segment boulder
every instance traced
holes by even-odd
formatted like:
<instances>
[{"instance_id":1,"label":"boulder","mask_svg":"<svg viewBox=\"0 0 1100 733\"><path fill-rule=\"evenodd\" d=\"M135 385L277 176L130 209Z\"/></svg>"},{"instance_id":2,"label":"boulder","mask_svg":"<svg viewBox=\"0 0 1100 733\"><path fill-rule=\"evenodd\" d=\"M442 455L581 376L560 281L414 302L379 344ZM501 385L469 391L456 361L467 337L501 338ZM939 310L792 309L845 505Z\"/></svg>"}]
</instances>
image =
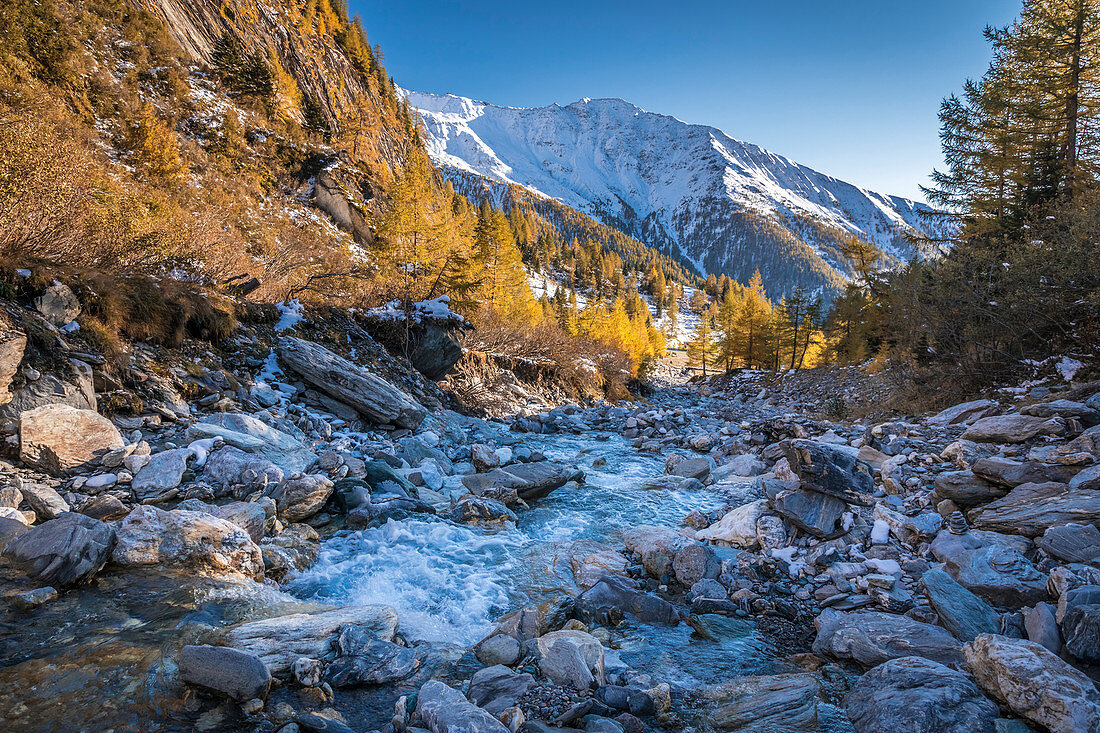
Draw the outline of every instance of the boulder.
<instances>
[{"instance_id":1,"label":"boulder","mask_svg":"<svg viewBox=\"0 0 1100 733\"><path fill-rule=\"evenodd\" d=\"M226 444L247 452L256 452L265 446L265 440L258 437L226 428L216 424L205 422L197 422L188 427L186 435L189 441L203 440L213 438L220 439Z\"/></svg>"},{"instance_id":2,"label":"boulder","mask_svg":"<svg viewBox=\"0 0 1100 733\"><path fill-rule=\"evenodd\" d=\"M497 665L480 670L474 674L470 681L467 693L468 700L493 715L498 715L508 708L515 706L519 699L535 682L534 677L529 674L514 672L505 666Z\"/></svg>"},{"instance_id":3,"label":"boulder","mask_svg":"<svg viewBox=\"0 0 1100 733\"><path fill-rule=\"evenodd\" d=\"M261 550L244 529L232 523L203 512L180 510L167 511L151 506L138 506L119 524L118 540L114 548L112 558L115 563L126 566L163 564L184 566L219 574L240 574L259 580L265 575Z\"/></svg>"},{"instance_id":4,"label":"boulder","mask_svg":"<svg viewBox=\"0 0 1100 733\"><path fill-rule=\"evenodd\" d=\"M52 473L58 473L85 465L113 450L123 447L124 442L118 430L111 421L90 410L80 409L60 404L51 404L20 413L20 458L27 464Z\"/></svg>"},{"instance_id":5,"label":"boulder","mask_svg":"<svg viewBox=\"0 0 1100 733\"><path fill-rule=\"evenodd\" d=\"M695 537L699 540L706 540L727 546L745 549L755 549L758 545L756 524L758 519L768 510L767 500L763 499L745 504L725 514L719 521L707 528L696 532Z\"/></svg>"},{"instance_id":6,"label":"boulder","mask_svg":"<svg viewBox=\"0 0 1100 733\"><path fill-rule=\"evenodd\" d=\"M929 541L935 537L943 525L943 518L938 514L927 512L909 516L890 509L882 504L876 504L873 513L873 518L877 521L884 521L888 526L891 534L903 543L915 548L923 542Z\"/></svg>"},{"instance_id":7,"label":"boulder","mask_svg":"<svg viewBox=\"0 0 1100 733\"><path fill-rule=\"evenodd\" d=\"M1072 523L1097 524L1100 520L1100 490L1070 489L1066 484L1050 482L1039 484L1021 484L1000 499L971 511L968 517L972 526L982 529L1034 537L1041 535L1049 528Z\"/></svg>"},{"instance_id":8,"label":"boulder","mask_svg":"<svg viewBox=\"0 0 1100 733\"><path fill-rule=\"evenodd\" d=\"M540 671L556 684L569 687L585 692L595 685L605 684L603 648L598 640L585 632L573 630L563 630L548 633L538 638L537 645Z\"/></svg>"},{"instance_id":9,"label":"boulder","mask_svg":"<svg viewBox=\"0 0 1100 733\"><path fill-rule=\"evenodd\" d=\"M944 572L936 568L926 572L921 579L922 586L932 608L936 612L941 624L962 641L969 641L982 633L996 633L999 629L999 617L995 610Z\"/></svg>"},{"instance_id":10,"label":"boulder","mask_svg":"<svg viewBox=\"0 0 1100 733\"><path fill-rule=\"evenodd\" d=\"M312 516L321 510L333 492L334 484L328 477L318 474L306 474L297 477L284 479L270 495L276 504L279 517L287 522L299 522Z\"/></svg>"},{"instance_id":11,"label":"boulder","mask_svg":"<svg viewBox=\"0 0 1100 733\"><path fill-rule=\"evenodd\" d=\"M1095 491L1100 490L1100 464L1088 468L1074 475L1069 481L1069 488L1072 490L1086 490Z\"/></svg>"},{"instance_id":12,"label":"boulder","mask_svg":"<svg viewBox=\"0 0 1100 733\"><path fill-rule=\"evenodd\" d=\"M999 730L993 722L999 713L996 705L985 697L973 678L963 673L922 657L912 656L890 660L865 673L855 684L844 700L845 710L857 733L995 733Z\"/></svg>"},{"instance_id":13,"label":"boulder","mask_svg":"<svg viewBox=\"0 0 1100 733\"><path fill-rule=\"evenodd\" d=\"M968 666L985 692L1000 702L1013 712L1053 733L1073 733L1100 730L1100 694L1089 678L1039 644L992 634L983 634L965 646L963 651Z\"/></svg>"},{"instance_id":14,"label":"boulder","mask_svg":"<svg viewBox=\"0 0 1100 733\"><path fill-rule=\"evenodd\" d=\"M420 688L417 698L416 713L432 733L509 733L509 729L486 711L469 702L461 693L441 682L432 680Z\"/></svg>"},{"instance_id":15,"label":"boulder","mask_svg":"<svg viewBox=\"0 0 1100 733\"><path fill-rule=\"evenodd\" d=\"M625 574L629 562L622 553L608 549L588 550L583 547L578 547L570 556L571 567L575 581L580 588L585 589L593 588L606 575L621 575Z\"/></svg>"},{"instance_id":16,"label":"boulder","mask_svg":"<svg viewBox=\"0 0 1100 733\"><path fill-rule=\"evenodd\" d=\"M500 502L492 499L470 495L464 495L443 515L451 521L464 524L477 524L494 525L508 523L514 523L518 521L517 515Z\"/></svg>"},{"instance_id":17,"label":"boulder","mask_svg":"<svg viewBox=\"0 0 1100 733\"><path fill-rule=\"evenodd\" d=\"M1045 418L1057 417L1078 419L1087 427L1095 426L1100 420L1100 411L1084 403L1063 399L1053 400L1053 401L1034 404L1026 406L1020 410L1021 414Z\"/></svg>"},{"instance_id":18,"label":"boulder","mask_svg":"<svg viewBox=\"0 0 1100 733\"><path fill-rule=\"evenodd\" d=\"M1068 609L1062 621L1061 628L1066 650L1077 659L1092 664L1100 664L1100 604L1092 603L1075 605Z\"/></svg>"},{"instance_id":19,"label":"boulder","mask_svg":"<svg viewBox=\"0 0 1100 733\"><path fill-rule=\"evenodd\" d=\"M500 665L509 666L520 660L522 649L519 641L513 637L505 634L494 634L475 645L475 655L482 664L492 667Z\"/></svg>"},{"instance_id":20,"label":"boulder","mask_svg":"<svg viewBox=\"0 0 1100 733\"><path fill-rule=\"evenodd\" d=\"M4 556L38 582L55 587L64 587L87 582L101 569L110 558L116 542L115 529L103 522L77 513L66 513L23 532L16 533L8 539L3 551Z\"/></svg>"},{"instance_id":21,"label":"boulder","mask_svg":"<svg viewBox=\"0 0 1100 733\"><path fill-rule=\"evenodd\" d=\"M81 306L78 298L68 286L55 280L40 296L35 299L35 307L46 320L55 326L65 326L80 316Z\"/></svg>"},{"instance_id":22,"label":"boulder","mask_svg":"<svg viewBox=\"0 0 1100 733\"><path fill-rule=\"evenodd\" d=\"M705 480L716 467L714 459L709 457L693 457L691 458L686 458L676 463L668 472L670 475L701 480Z\"/></svg>"},{"instance_id":23,"label":"boulder","mask_svg":"<svg viewBox=\"0 0 1100 733\"><path fill-rule=\"evenodd\" d=\"M971 470L965 470L941 473L934 479L934 486L936 494L940 499L950 500L959 506L966 507L987 503L1003 496L1007 493L1005 489L990 483L983 478L978 476Z\"/></svg>"},{"instance_id":24,"label":"boulder","mask_svg":"<svg viewBox=\"0 0 1100 733\"><path fill-rule=\"evenodd\" d=\"M1036 545L1050 556L1066 562L1094 564L1100 562L1100 531L1094 525L1072 523L1048 528L1036 541Z\"/></svg>"},{"instance_id":25,"label":"boulder","mask_svg":"<svg viewBox=\"0 0 1100 733\"><path fill-rule=\"evenodd\" d=\"M51 487L43 484L24 482L21 491L23 500L31 507L38 519L51 520L70 510L69 505L59 493Z\"/></svg>"},{"instance_id":26,"label":"boulder","mask_svg":"<svg viewBox=\"0 0 1100 733\"><path fill-rule=\"evenodd\" d=\"M357 625L374 634L377 639L391 641L396 630L398 619L396 611L389 606L370 605L366 606L351 606L315 613L299 613L243 623L225 630L226 645L257 655L273 675L289 672L297 659L303 657L327 660L334 659L333 641L340 629L349 624Z\"/></svg>"},{"instance_id":27,"label":"boulder","mask_svg":"<svg viewBox=\"0 0 1100 733\"><path fill-rule=\"evenodd\" d=\"M320 542L318 532L308 525L297 523L286 527L275 536L265 537L260 544L265 566L265 574L279 582L288 572L305 570L310 567L317 558Z\"/></svg>"},{"instance_id":28,"label":"boulder","mask_svg":"<svg viewBox=\"0 0 1100 733\"><path fill-rule=\"evenodd\" d=\"M821 686L816 676L808 673L795 673L742 678L711 689L708 695L716 700L717 705L707 718L717 729L759 733L768 733L772 731L818 731L817 701Z\"/></svg>"},{"instance_id":29,"label":"boulder","mask_svg":"<svg viewBox=\"0 0 1100 733\"><path fill-rule=\"evenodd\" d=\"M1032 607L1023 609L1024 628L1028 639L1033 642L1040 644L1057 655L1061 651L1062 645L1061 635L1054 609L1049 603L1039 602Z\"/></svg>"},{"instance_id":30,"label":"boulder","mask_svg":"<svg viewBox=\"0 0 1100 733\"><path fill-rule=\"evenodd\" d=\"M263 456L288 474L307 471L316 460L316 454L310 450L295 436L272 427L252 416L238 413L224 413L206 416L201 424L197 424L200 432L213 433L208 437L220 437L228 444L246 450L253 450ZM246 448L252 442L234 437L233 433L263 442L260 446L254 449Z\"/></svg>"},{"instance_id":31,"label":"boulder","mask_svg":"<svg viewBox=\"0 0 1100 733\"><path fill-rule=\"evenodd\" d=\"M917 621L904 616L878 612L850 614L827 609L815 620L817 636L813 644L813 653L838 659L851 659L868 669L891 659L917 655L949 666L961 663L961 643L949 632L939 627Z\"/></svg>"},{"instance_id":32,"label":"boulder","mask_svg":"<svg viewBox=\"0 0 1100 733\"><path fill-rule=\"evenodd\" d=\"M254 655L227 647L203 645L186 645L181 650L178 663L181 678L186 682L218 691L239 702L266 698L272 681L270 673L261 660Z\"/></svg>"},{"instance_id":33,"label":"boulder","mask_svg":"<svg viewBox=\"0 0 1100 733\"><path fill-rule=\"evenodd\" d=\"M835 497L848 503L864 506L873 506L870 496L875 489L870 466L842 447L801 439L781 443L792 470L798 475L803 489Z\"/></svg>"},{"instance_id":34,"label":"boulder","mask_svg":"<svg viewBox=\"0 0 1100 733\"><path fill-rule=\"evenodd\" d=\"M137 472L132 482L132 487L139 499L143 501L158 496L171 489L177 488L181 484L191 453L190 449L181 448L164 451L150 456L148 463Z\"/></svg>"},{"instance_id":35,"label":"boulder","mask_svg":"<svg viewBox=\"0 0 1100 733\"><path fill-rule=\"evenodd\" d=\"M367 418L377 423L390 423L403 428L417 428L428 413L406 393L366 369L343 358L315 343L291 337L285 337L279 340L277 352L281 361L317 389L354 408Z\"/></svg>"},{"instance_id":36,"label":"boulder","mask_svg":"<svg viewBox=\"0 0 1100 733\"><path fill-rule=\"evenodd\" d=\"M925 421L928 424L941 426L961 424L965 424L974 420L985 417L999 410L999 404L992 400L984 399L962 403L946 409Z\"/></svg>"},{"instance_id":37,"label":"boulder","mask_svg":"<svg viewBox=\"0 0 1100 733\"><path fill-rule=\"evenodd\" d=\"M658 623L676 625L680 620L678 612L672 604L657 596L641 590L629 579L618 576L605 576L589 589L577 597L574 603L574 614L586 623L606 625L618 615L629 614L644 623Z\"/></svg>"},{"instance_id":38,"label":"boulder","mask_svg":"<svg viewBox=\"0 0 1100 733\"><path fill-rule=\"evenodd\" d=\"M833 539L846 533L842 520L843 516L848 510L848 504L833 495L799 489L780 491L772 497L770 503L773 509L793 525L815 537Z\"/></svg>"},{"instance_id":39,"label":"boulder","mask_svg":"<svg viewBox=\"0 0 1100 733\"><path fill-rule=\"evenodd\" d=\"M571 481L583 481L584 475L579 469L547 461L540 461L525 464L519 463L502 468L496 468L485 473L464 475L461 479L462 484L472 493L478 496L486 496L500 500L513 492L521 499L528 501L538 500Z\"/></svg>"},{"instance_id":40,"label":"boulder","mask_svg":"<svg viewBox=\"0 0 1100 733\"><path fill-rule=\"evenodd\" d=\"M204 474L206 478L227 488L238 485L244 485L250 488L258 488L271 484L277 484L284 479L284 471L264 457L247 453L231 446L223 446L210 454L204 467Z\"/></svg>"},{"instance_id":41,"label":"boulder","mask_svg":"<svg viewBox=\"0 0 1100 733\"><path fill-rule=\"evenodd\" d=\"M71 374L63 375L64 379L53 373L42 374L37 380L27 382L10 394L10 399L6 404L0 403L0 419L17 419L24 412L48 405L61 404L81 409L97 411L97 403L92 368L84 362L74 359L69 359Z\"/></svg>"},{"instance_id":42,"label":"boulder","mask_svg":"<svg viewBox=\"0 0 1100 733\"><path fill-rule=\"evenodd\" d=\"M267 513L259 503L253 502L233 502L223 505L211 505L196 499L190 499L180 503L174 508L192 511L203 512L227 521L245 530L254 542L259 542L264 536L268 521Z\"/></svg>"},{"instance_id":43,"label":"boulder","mask_svg":"<svg viewBox=\"0 0 1100 733\"><path fill-rule=\"evenodd\" d=\"M977 476L999 486L1012 488L1026 483L1068 482L1078 470L1073 467L1047 464L1034 461L1021 462L998 456L993 456L976 461L970 470Z\"/></svg>"},{"instance_id":44,"label":"boulder","mask_svg":"<svg viewBox=\"0 0 1100 733\"><path fill-rule=\"evenodd\" d=\"M955 535L942 530L930 546L933 556L945 565L945 569L958 583L995 606L1017 608L1047 599L1046 576L1037 570L1019 550L1004 543L990 541L977 532Z\"/></svg>"},{"instance_id":45,"label":"boulder","mask_svg":"<svg viewBox=\"0 0 1100 733\"><path fill-rule=\"evenodd\" d=\"M705 578L716 579L721 571L721 563L712 548L700 544L692 543L677 551L672 560L672 568L675 579L685 588L690 588L697 582Z\"/></svg>"},{"instance_id":46,"label":"boulder","mask_svg":"<svg viewBox=\"0 0 1100 733\"><path fill-rule=\"evenodd\" d=\"M977 442L1006 443L1022 443L1041 435L1061 435L1064 431L1064 424L1059 418L1050 419L1017 414L984 417L974 422L962 435L962 439Z\"/></svg>"},{"instance_id":47,"label":"boulder","mask_svg":"<svg viewBox=\"0 0 1100 733\"><path fill-rule=\"evenodd\" d=\"M671 570L672 557L679 551L692 541L670 528L666 527L643 525L626 530L623 534L624 544L628 553L638 557L649 576L659 579Z\"/></svg>"},{"instance_id":48,"label":"boulder","mask_svg":"<svg viewBox=\"0 0 1100 733\"><path fill-rule=\"evenodd\" d=\"M413 673L420 664L413 650L379 638L372 629L351 623L341 630L336 641L337 657L328 667L325 673L325 679L334 689L360 685L380 685L404 679Z\"/></svg>"}]
</instances>

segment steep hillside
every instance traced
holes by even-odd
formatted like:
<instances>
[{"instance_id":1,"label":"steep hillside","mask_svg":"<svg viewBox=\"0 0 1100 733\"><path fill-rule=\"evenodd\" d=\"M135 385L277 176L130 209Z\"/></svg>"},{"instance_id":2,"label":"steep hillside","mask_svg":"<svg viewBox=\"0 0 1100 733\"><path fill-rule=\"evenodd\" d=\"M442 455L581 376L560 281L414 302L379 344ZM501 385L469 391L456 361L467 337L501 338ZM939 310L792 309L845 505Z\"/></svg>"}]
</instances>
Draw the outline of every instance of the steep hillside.
<instances>
[{"instance_id":1,"label":"steep hillside","mask_svg":"<svg viewBox=\"0 0 1100 733\"><path fill-rule=\"evenodd\" d=\"M562 202L694 266L704 275L725 273L744 282L759 268L771 293L782 294L798 286L836 288L850 272L841 252L844 238L855 236L880 248L885 266L922 254L906 238L924 233L926 205L871 192L812 170L759 147L731 138L716 128L687 124L668 116L650 113L619 99L585 100L563 107L523 108L500 107L456 96L404 92L411 105L418 109L427 129L429 154L443 167L513 183Z\"/></svg>"}]
</instances>

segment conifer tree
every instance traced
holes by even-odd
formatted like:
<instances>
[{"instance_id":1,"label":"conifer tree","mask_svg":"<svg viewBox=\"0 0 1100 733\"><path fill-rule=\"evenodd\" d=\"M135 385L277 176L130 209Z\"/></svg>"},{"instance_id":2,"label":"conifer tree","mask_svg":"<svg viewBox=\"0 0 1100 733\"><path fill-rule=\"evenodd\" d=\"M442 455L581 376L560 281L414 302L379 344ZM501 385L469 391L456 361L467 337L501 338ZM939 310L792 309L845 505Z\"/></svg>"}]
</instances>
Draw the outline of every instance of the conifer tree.
<instances>
[{"instance_id":1,"label":"conifer tree","mask_svg":"<svg viewBox=\"0 0 1100 733\"><path fill-rule=\"evenodd\" d=\"M689 364L693 366L700 365L704 378L708 373L708 366L712 371L719 348L714 337L714 321L716 317L716 309L712 306L706 309L699 319L693 340L688 344L687 353Z\"/></svg>"}]
</instances>

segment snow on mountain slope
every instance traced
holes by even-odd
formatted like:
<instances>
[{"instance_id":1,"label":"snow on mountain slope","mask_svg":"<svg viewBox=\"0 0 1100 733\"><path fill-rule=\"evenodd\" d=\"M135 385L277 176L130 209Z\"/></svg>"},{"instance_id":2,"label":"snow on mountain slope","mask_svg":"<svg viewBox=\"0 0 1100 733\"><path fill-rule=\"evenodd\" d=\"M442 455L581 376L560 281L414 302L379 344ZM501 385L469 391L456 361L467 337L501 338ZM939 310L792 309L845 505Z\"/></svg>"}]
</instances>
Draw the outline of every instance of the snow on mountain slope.
<instances>
[{"instance_id":1,"label":"snow on mountain slope","mask_svg":"<svg viewBox=\"0 0 1100 733\"><path fill-rule=\"evenodd\" d=\"M651 113L619 99L585 99L564 107L520 108L500 107L452 95L405 92L411 105L419 110L426 126L428 151L442 168L520 185L537 193L557 199L673 256L682 255L704 274L723 272L744 281L759 267L769 290L777 295L798 286L833 288L849 274L840 252L842 238L853 235L877 245L890 265L917 255L905 235L923 232L927 227L920 214L930 208L910 200L871 192L804 167L755 145L735 140L716 128L688 124L669 116Z\"/></svg>"}]
</instances>

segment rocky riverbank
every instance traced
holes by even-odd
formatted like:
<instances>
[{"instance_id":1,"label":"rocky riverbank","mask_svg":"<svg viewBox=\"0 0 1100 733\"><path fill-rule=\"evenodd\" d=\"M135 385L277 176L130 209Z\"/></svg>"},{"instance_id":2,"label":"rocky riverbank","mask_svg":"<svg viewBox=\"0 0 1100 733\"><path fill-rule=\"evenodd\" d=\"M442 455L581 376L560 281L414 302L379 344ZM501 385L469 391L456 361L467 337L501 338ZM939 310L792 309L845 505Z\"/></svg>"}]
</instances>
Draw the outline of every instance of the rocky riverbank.
<instances>
[{"instance_id":1,"label":"rocky riverbank","mask_svg":"<svg viewBox=\"0 0 1100 733\"><path fill-rule=\"evenodd\" d=\"M755 373L658 391L640 403L549 406L527 392L507 421L475 418L400 357L388 354L348 314L304 314L292 307L255 314L218 348L190 341L178 350L136 345L128 368L112 371L68 329L80 304L58 287L32 309L20 308L0 334L0 360L9 460L0 465L0 591L7 603L0 617L0 699L12 730L488 731L556 730L1100 731L1100 530L1100 383L1055 383L956 406L932 416L874 424L825 421L826 406ZM485 572L462 591L497 582L505 589L475 622L459 627L447 605L475 602L420 575L416 609L391 587L364 581L432 561L439 544L396 555L434 532L464 550L448 560L447 573ZM361 602L333 604L309 583L358 574ZM518 590L490 573L506 561L536 578ZM598 529L568 531L567 522L581 519ZM535 518L556 511L553 533ZM409 615L431 617L433 635ZM437 359L423 371L446 372Z\"/></svg>"}]
</instances>

